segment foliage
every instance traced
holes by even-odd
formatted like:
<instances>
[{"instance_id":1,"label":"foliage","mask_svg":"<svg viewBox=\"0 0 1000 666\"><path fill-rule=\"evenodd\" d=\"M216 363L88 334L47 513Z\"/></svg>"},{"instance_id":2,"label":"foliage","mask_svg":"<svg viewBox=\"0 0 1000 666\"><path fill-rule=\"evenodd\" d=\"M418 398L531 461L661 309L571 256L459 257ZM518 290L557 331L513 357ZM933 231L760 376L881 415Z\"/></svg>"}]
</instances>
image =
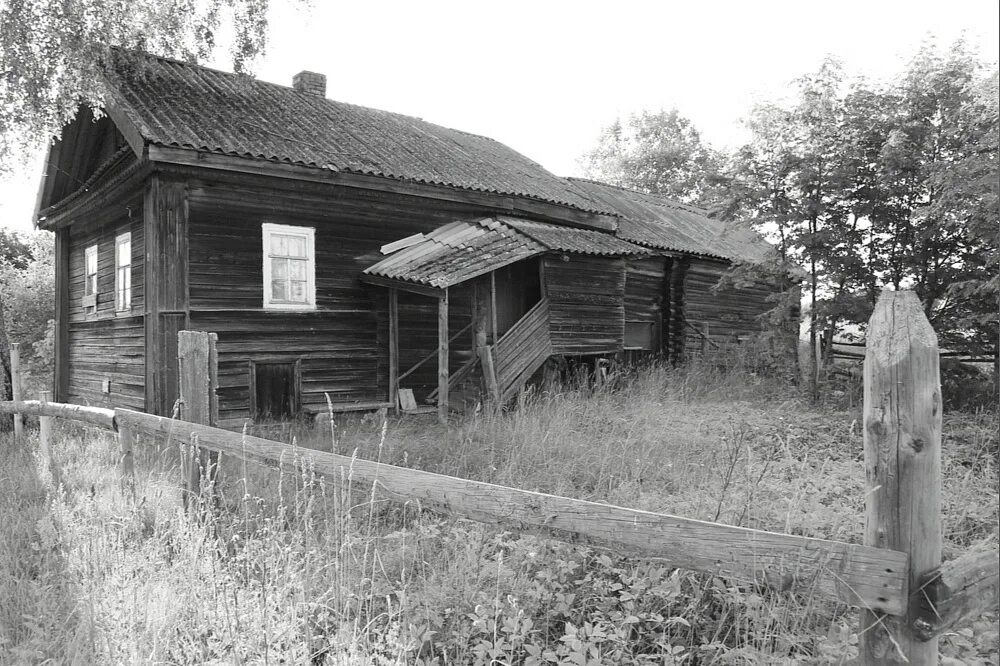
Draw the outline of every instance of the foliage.
<instances>
[{"instance_id":1,"label":"foliage","mask_svg":"<svg viewBox=\"0 0 1000 666\"><path fill-rule=\"evenodd\" d=\"M0 258L0 307L5 308L1 320L6 323L6 334L10 342L22 343L22 356L29 379L24 389L31 392L50 387L53 367L54 309L54 236L48 232L36 232L29 235L6 234L14 246L21 248L20 254L9 258Z\"/></svg>"},{"instance_id":2,"label":"foliage","mask_svg":"<svg viewBox=\"0 0 1000 666\"><path fill-rule=\"evenodd\" d=\"M720 177L721 156L701 140L701 135L690 121L673 109L656 113L644 112L630 116L623 122L619 119L603 130L596 147L583 156L582 163L587 176L611 184L650 193L660 194L686 202L707 204L714 200Z\"/></svg>"},{"instance_id":3,"label":"foliage","mask_svg":"<svg viewBox=\"0 0 1000 666\"><path fill-rule=\"evenodd\" d=\"M43 141L49 139L74 117L80 104L99 108L106 93L101 63L109 57L111 46L192 60L205 57L218 46L219 35L229 28L235 33L230 50L236 70L241 72L265 46L268 0L132 0L126 1L84 0L10 0L0 4L0 173L13 167Z\"/></svg>"}]
</instances>

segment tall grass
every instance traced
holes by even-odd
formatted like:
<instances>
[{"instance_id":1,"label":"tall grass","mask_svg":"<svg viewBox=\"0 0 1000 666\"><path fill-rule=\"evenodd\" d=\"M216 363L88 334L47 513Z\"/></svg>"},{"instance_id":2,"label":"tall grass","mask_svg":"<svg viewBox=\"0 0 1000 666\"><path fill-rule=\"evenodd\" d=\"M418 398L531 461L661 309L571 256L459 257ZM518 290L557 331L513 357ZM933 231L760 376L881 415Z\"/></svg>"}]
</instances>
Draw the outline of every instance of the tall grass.
<instances>
[{"instance_id":1,"label":"tall grass","mask_svg":"<svg viewBox=\"0 0 1000 666\"><path fill-rule=\"evenodd\" d=\"M350 469L333 485L308 471L291 475L225 458L216 494L207 494L193 518L181 509L177 445L137 441L137 497L124 492L117 477L115 442L97 432L64 427L53 448L59 485L33 455L34 445L4 442L0 473L0 663L293 663L297 664L840 663L856 654L855 612L824 599L777 592L532 536L426 513L419 506L390 504L352 480ZM708 362L680 371L651 367L601 383L542 387L506 414L480 410L448 429L421 419L337 417L330 430L296 424L271 432L290 443L542 491L711 520L848 541L861 540L864 474L858 413L809 408L779 384L752 369L732 374ZM945 416L945 554L952 556L971 546L997 548L997 419L995 414ZM982 619L970 635L954 633L943 640L945 654L973 664L995 659L998 638L990 617Z\"/></svg>"}]
</instances>

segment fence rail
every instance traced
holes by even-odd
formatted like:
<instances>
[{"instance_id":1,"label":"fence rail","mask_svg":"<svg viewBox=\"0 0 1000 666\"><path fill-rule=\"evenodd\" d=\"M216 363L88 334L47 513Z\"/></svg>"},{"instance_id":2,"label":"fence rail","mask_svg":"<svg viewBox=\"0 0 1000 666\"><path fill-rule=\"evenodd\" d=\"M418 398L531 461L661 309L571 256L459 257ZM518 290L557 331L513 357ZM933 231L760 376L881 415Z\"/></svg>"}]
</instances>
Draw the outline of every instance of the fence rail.
<instances>
[{"instance_id":1,"label":"fence rail","mask_svg":"<svg viewBox=\"0 0 1000 666\"><path fill-rule=\"evenodd\" d=\"M985 612L997 610L1000 569L995 552L972 554L940 564L940 392L936 360L937 342L912 293L889 293L881 298L871 321L865 371L866 544L860 545L738 527L557 496L415 470L298 447L196 423L131 411L35 401L0 402L0 412L70 419L120 433L122 474L131 477L134 433L163 437L188 445L188 463L219 459L212 452L298 473L311 472L335 484L348 482L376 488L386 498L486 523L542 532L551 537L664 561L673 566L781 589L815 592L862 609L861 664L895 663L900 656L912 663L937 663L937 635ZM185 331L180 333L181 369L191 375L181 380L182 417L211 422L215 408L212 388L214 334ZM198 492L190 466L184 474L189 491Z\"/></svg>"}]
</instances>

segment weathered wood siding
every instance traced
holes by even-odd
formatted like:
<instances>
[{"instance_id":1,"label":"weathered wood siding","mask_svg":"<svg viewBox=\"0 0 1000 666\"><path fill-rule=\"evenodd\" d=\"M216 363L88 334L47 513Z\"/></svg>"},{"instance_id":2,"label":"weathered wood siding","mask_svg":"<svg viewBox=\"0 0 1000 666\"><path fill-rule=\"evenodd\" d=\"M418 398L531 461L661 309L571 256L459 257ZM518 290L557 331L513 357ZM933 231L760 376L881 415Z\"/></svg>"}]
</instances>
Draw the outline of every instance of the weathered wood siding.
<instances>
[{"instance_id":1,"label":"weathered wood siding","mask_svg":"<svg viewBox=\"0 0 1000 666\"><path fill-rule=\"evenodd\" d=\"M622 258L581 255L546 255L543 260L543 275L544 291L550 302L550 330L553 354L572 355L618 353L623 348L625 313L624 308L625 264ZM563 261L562 256L569 256L569 261Z\"/></svg>"},{"instance_id":2,"label":"weathered wood siding","mask_svg":"<svg viewBox=\"0 0 1000 666\"><path fill-rule=\"evenodd\" d=\"M66 375L66 399L77 404L126 407L136 409L144 409L144 381L145 363L144 340L144 247L141 194L133 192L88 213L69 227L68 274L66 299L68 348ZM119 313L115 311L115 241L117 234L131 231L132 294L130 311ZM98 245L98 283L96 308L85 308L83 304L86 247Z\"/></svg>"},{"instance_id":3,"label":"weathered wood siding","mask_svg":"<svg viewBox=\"0 0 1000 666\"><path fill-rule=\"evenodd\" d=\"M308 411L323 411L327 394L334 403L382 401L388 399L387 290L360 282L361 271L378 260L380 246L417 232L426 232L473 211L452 204L342 188L286 190L260 182L250 184L192 179L188 185L189 328L218 333L220 420L251 418L251 361L289 362L301 359L301 406ZM264 310L263 305L263 259L261 226L264 222L316 228L316 309L311 311ZM404 371L437 347L437 299L399 292L400 371ZM437 361L433 359L402 383L424 395L436 386ZM450 324L453 334L469 323L469 298L459 290L452 294ZM471 352L471 332L452 343L454 371Z\"/></svg>"},{"instance_id":4,"label":"weathered wood siding","mask_svg":"<svg viewBox=\"0 0 1000 666\"><path fill-rule=\"evenodd\" d=\"M776 290L764 284L742 287L728 286L718 290L713 289L723 275L730 268L727 263L697 258L692 258L683 279L683 311L685 320L699 330L703 324L708 323L710 339L718 345L731 344L761 332L763 327L760 316L776 305L767 298ZM701 336L690 326L685 326L684 342L688 352L701 349Z\"/></svg>"}]
</instances>

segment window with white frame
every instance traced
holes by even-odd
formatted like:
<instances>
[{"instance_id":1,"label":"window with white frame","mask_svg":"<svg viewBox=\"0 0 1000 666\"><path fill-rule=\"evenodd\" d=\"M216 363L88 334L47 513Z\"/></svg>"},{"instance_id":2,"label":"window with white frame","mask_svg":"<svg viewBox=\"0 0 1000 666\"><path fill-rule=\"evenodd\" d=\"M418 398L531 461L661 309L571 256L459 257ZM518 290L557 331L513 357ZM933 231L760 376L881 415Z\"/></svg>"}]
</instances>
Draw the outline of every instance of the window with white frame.
<instances>
[{"instance_id":1,"label":"window with white frame","mask_svg":"<svg viewBox=\"0 0 1000 666\"><path fill-rule=\"evenodd\" d=\"M86 308L96 308L98 269L98 247L96 244L86 247L85 253L84 287L82 305Z\"/></svg>"},{"instance_id":2,"label":"window with white frame","mask_svg":"<svg viewBox=\"0 0 1000 666\"><path fill-rule=\"evenodd\" d=\"M116 236L115 247L115 294L116 312L130 311L131 305L131 262L132 258L131 245L131 232L126 232Z\"/></svg>"},{"instance_id":3,"label":"window with white frame","mask_svg":"<svg viewBox=\"0 0 1000 666\"><path fill-rule=\"evenodd\" d=\"M315 228L265 223L262 226L263 248L264 307L274 309L315 309Z\"/></svg>"}]
</instances>

